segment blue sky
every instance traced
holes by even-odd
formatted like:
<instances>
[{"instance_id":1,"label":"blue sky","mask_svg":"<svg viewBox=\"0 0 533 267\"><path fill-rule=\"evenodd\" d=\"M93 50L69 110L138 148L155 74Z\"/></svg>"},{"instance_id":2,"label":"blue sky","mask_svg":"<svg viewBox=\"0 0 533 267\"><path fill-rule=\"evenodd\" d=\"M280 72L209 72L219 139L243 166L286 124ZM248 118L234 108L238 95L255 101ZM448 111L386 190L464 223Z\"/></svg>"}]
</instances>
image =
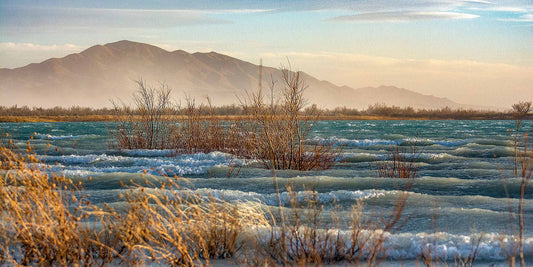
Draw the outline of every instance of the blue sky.
<instances>
[{"instance_id":1,"label":"blue sky","mask_svg":"<svg viewBox=\"0 0 533 267\"><path fill-rule=\"evenodd\" d=\"M427 94L448 97L459 102L490 105L508 105L521 99L533 99L533 0L483 1L420 0L402 1L387 0L371 1L366 0L350 1L208 1L204 0L186 1L9 1L1 0L0 5L0 67L12 68L81 51L90 46L125 39L153 44L168 50L182 49L190 52L203 51L216 51L255 63L262 58L265 65L278 66L288 58L298 68L322 79L353 87L374 86L385 84L403 87Z\"/></svg>"}]
</instances>

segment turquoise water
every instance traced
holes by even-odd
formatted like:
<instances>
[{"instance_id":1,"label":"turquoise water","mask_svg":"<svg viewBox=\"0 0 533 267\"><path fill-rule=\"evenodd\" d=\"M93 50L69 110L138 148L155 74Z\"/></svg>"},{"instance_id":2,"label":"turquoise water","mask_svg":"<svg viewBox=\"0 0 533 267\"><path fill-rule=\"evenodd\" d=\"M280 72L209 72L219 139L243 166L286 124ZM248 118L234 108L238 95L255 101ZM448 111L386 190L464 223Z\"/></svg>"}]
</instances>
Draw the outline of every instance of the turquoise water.
<instances>
[{"instance_id":1,"label":"turquoise water","mask_svg":"<svg viewBox=\"0 0 533 267\"><path fill-rule=\"evenodd\" d=\"M334 209L343 218L359 198L365 203L365 215L370 217L390 210L399 193L397 179L376 179L376 162L386 160L391 146L397 144L406 148L416 141L418 151L416 157L419 175L411 191L404 215L406 223L392 232L388 240L388 256L399 259L416 259L422 245L436 237L437 250L441 257L452 259L456 253L468 253L471 247L469 242L472 231L485 233L478 258L485 261L499 261L505 257L499 242L501 234L509 228L509 207L516 209L520 181L512 176L513 150L508 131L514 127L513 121L321 121L316 123L313 135L308 142L333 142L343 151L334 169L318 172L279 171L276 174L281 185L291 184L298 190L315 189L322 204L328 209ZM119 194L124 190L119 182L165 179L161 175L179 175L189 179L196 193L206 195L210 194L231 201L257 201L266 206L276 206L277 202L271 171L258 168L254 162L235 158L230 155L218 152L206 154L175 155L174 151L138 150L123 150L111 149L108 131L114 127L111 123L97 122L69 122L65 123L0 123L0 132L9 132L20 146L24 147L30 136L36 134L31 142L40 158L52 170L85 182L85 187L94 203L119 203ZM533 184L526 193L525 209L526 217L526 255L533 258ZM229 165L240 164L239 173L228 178ZM282 193L282 204L288 207L289 201L286 193ZM524 125L524 129L531 129L533 125L529 122ZM506 197L505 182L510 199ZM302 202L306 195L301 193Z\"/></svg>"}]
</instances>

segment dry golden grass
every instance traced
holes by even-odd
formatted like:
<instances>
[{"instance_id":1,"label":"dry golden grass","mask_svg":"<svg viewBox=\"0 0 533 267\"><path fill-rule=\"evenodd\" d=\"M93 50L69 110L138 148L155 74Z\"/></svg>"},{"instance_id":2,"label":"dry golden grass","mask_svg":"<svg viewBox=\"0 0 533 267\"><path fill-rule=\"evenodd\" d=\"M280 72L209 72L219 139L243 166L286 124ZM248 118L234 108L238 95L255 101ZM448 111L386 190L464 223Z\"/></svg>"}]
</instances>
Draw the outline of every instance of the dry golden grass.
<instances>
[{"instance_id":1,"label":"dry golden grass","mask_svg":"<svg viewBox=\"0 0 533 267\"><path fill-rule=\"evenodd\" d=\"M151 262L166 265L209 265L210 259L232 258L243 246L247 239L242 237L246 229L259 225L268 225L263 212L258 206L245 203L233 204L209 197L201 197L179 187L174 179L169 179L158 188L148 188L135 185L122 196L128 207L125 212L118 212L106 205L99 207L90 203L84 194L80 184L74 184L69 178L49 174L31 163L37 162L31 154L24 156L2 145L0 149L1 170L0 175L0 214L2 223L0 229L0 262L4 264L23 265L97 265L116 264L137 265Z\"/></svg>"},{"instance_id":2,"label":"dry golden grass","mask_svg":"<svg viewBox=\"0 0 533 267\"><path fill-rule=\"evenodd\" d=\"M0 177L1 184L0 189L0 209L2 213L2 223L0 231L1 248L0 257L4 263L30 265L34 264L45 265L68 265L82 262L88 265L98 263L90 256L95 248L91 238L92 230L79 222L88 216L90 207L83 197L72 193L77 190L78 185L73 184L71 180L61 176L48 176L45 171L31 165L35 160L32 155L22 156L3 146L0 146L1 167L5 170Z\"/></svg>"}]
</instances>

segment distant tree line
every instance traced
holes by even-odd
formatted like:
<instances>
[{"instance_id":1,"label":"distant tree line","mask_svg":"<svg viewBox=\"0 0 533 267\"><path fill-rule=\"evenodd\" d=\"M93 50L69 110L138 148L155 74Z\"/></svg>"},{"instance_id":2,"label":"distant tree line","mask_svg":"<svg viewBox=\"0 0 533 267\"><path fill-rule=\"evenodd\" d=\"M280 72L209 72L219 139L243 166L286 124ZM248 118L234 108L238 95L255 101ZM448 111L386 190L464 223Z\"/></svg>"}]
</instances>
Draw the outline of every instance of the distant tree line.
<instances>
[{"instance_id":1,"label":"distant tree line","mask_svg":"<svg viewBox=\"0 0 533 267\"><path fill-rule=\"evenodd\" d=\"M344 107L339 107L329 110L322 110L322 114L325 116L378 116L396 118L417 118L440 119L513 119L512 112L508 111L481 110L471 109L454 109L447 107L436 109L416 109L412 107L386 106L388 105L376 103L376 104L368 106L368 108L364 110L360 110Z\"/></svg>"},{"instance_id":2,"label":"distant tree line","mask_svg":"<svg viewBox=\"0 0 533 267\"><path fill-rule=\"evenodd\" d=\"M303 115L318 111L321 116L326 117L359 116L375 116L393 118L416 118L439 119L513 119L511 111L478 110L472 109L455 109L447 107L436 109L416 109L412 107L386 106L388 105L376 103L365 109L361 110L355 108L339 107L332 109L319 109L315 103L299 112ZM95 108L75 106L69 107L61 107L57 106L52 108L33 107L13 105L8 107L4 106L0 106L0 116L31 116L35 117L58 116L88 116L111 115L117 115L116 109L112 108ZM246 114L241 105L230 105L216 106L198 105L198 115L217 115L221 116L238 115ZM186 115L186 107L182 108L178 107L169 108L165 113L168 114L181 114ZM118 111L129 115L133 114L138 115L136 110L126 110L122 109Z\"/></svg>"},{"instance_id":3,"label":"distant tree line","mask_svg":"<svg viewBox=\"0 0 533 267\"><path fill-rule=\"evenodd\" d=\"M101 115L117 115L117 110L114 108L96 108L75 106L69 107L62 107L58 106L50 108L34 107L12 105L14 106L0 106L0 116L78 116ZM234 105L227 105L216 107L200 106L199 109L200 114L204 115L208 115L214 112L217 115L240 115L244 114L242 107L232 104ZM178 108L171 108L164 113L168 114L176 114L176 111L181 111L184 109ZM118 112L123 112L124 114L139 113L134 115L139 115L141 114L135 110L121 110Z\"/></svg>"},{"instance_id":4,"label":"distant tree line","mask_svg":"<svg viewBox=\"0 0 533 267\"><path fill-rule=\"evenodd\" d=\"M95 108L75 106L69 107L60 107L58 106L51 108L33 107L23 106L14 105L9 107L4 106L0 106L0 116L75 116L98 115L109 115L113 114L113 109L107 108Z\"/></svg>"}]
</instances>

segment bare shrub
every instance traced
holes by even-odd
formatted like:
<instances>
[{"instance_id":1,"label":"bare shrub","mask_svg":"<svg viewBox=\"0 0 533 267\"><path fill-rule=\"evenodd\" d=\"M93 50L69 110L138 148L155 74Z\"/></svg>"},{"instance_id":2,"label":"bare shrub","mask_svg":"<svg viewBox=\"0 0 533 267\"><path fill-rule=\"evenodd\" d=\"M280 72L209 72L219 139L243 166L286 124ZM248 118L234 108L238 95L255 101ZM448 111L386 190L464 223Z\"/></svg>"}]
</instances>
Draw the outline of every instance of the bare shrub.
<instances>
[{"instance_id":1,"label":"bare shrub","mask_svg":"<svg viewBox=\"0 0 533 267\"><path fill-rule=\"evenodd\" d=\"M520 183L518 199L518 207L515 209L518 216L518 222L516 221L514 209L510 201L511 197L506 184L506 180L503 180L506 193L509 200L509 229L507 234L502 235L502 239L501 243L503 248L507 254L510 266L514 266L518 254L520 261L520 266L526 266L524 255L524 231L525 227L524 202L526 191L533 175L533 143L529 135L528 131L523 132L522 127L523 121L527 119L532 109L532 102L520 102L512 106L512 113L515 120L515 128L508 131L513 145L514 154L513 161L513 173L514 177L519 179ZM516 233L515 226L516 222L518 225L518 233ZM503 241L508 239L508 242Z\"/></svg>"},{"instance_id":2,"label":"bare shrub","mask_svg":"<svg viewBox=\"0 0 533 267\"><path fill-rule=\"evenodd\" d=\"M358 200L346 217L340 218L337 213L338 209L333 205L331 212L325 212L324 204L318 199L318 193L314 190L305 190L301 192L294 191L289 185L286 189L289 202L289 210L285 212L281 208L278 212L282 213L277 220L272 219L267 241L264 245L257 248L258 254L263 256L267 265L319 265L343 262L352 265L363 263L368 266L373 266L377 264L379 255L384 256L385 252L383 245L385 233L376 222L363 216L363 202ZM301 194L305 196L301 200Z\"/></svg>"},{"instance_id":3,"label":"bare shrub","mask_svg":"<svg viewBox=\"0 0 533 267\"><path fill-rule=\"evenodd\" d=\"M136 81L138 89L133 98L135 105L134 110L124 104L120 105L114 102L116 130L113 134L117 143L118 148L131 149L166 149L172 147L172 137L175 131L173 122L169 118L173 109L170 97L170 88L162 83L158 89L152 87L148 85L142 80Z\"/></svg>"},{"instance_id":4,"label":"bare shrub","mask_svg":"<svg viewBox=\"0 0 533 267\"><path fill-rule=\"evenodd\" d=\"M377 168L377 174L378 178L385 178L400 179L396 186L399 191L399 195L393 210L390 214L387 219L384 220L384 230L387 231L396 226L401 216L407 202L408 197L415 180L418 176L418 168L416 161L418 155L417 140L411 143L409 147L402 146L399 144L393 146L389 152L388 160L380 162L376 162Z\"/></svg>"},{"instance_id":5,"label":"bare shrub","mask_svg":"<svg viewBox=\"0 0 533 267\"><path fill-rule=\"evenodd\" d=\"M219 151L242 155L247 148L240 146L244 144L240 139L234 127L229 127L223 123L221 118L216 115L215 108L211 105L211 101L207 97L207 105L197 105L194 98L186 97L185 106L181 108L174 106L170 99L170 90L164 83L157 89L149 86L142 80L136 81L139 88L133 98L136 107L132 108L124 104L120 105L114 103L116 128L111 133L118 147L122 149L171 149L179 153L191 153ZM229 121L227 125L243 125L238 121Z\"/></svg>"},{"instance_id":6,"label":"bare shrub","mask_svg":"<svg viewBox=\"0 0 533 267\"><path fill-rule=\"evenodd\" d=\"M133 110L125 105L115 104L116 116L116 130L112 133L119 148L130 149L174 149L180 153L190 153L220 151L233 154L239 157L259 159L267 169L321 170L331 168L335 163L339 152L333 148L333 144L318 143L313 145L306 143L318 117L317 109L309 108L303 113L306 102L302 94L306 88L300 72L294 72L289 69L281 69L283 87L279 104L274 105L273 94L275 82L271 84L272 98L269 106L265 103L261 87L257 93L251 94L243 104L243 109L250 119L230 120L224 124L216 114L209 98L207 98L208 105L196 105L195 100L189 97L186 98L186 106L177 113L170 100L170 89L162 83L159 90L151 87L141 80L137 81L138 89L133 98L136 106Z\"/></svg>"},{"instance_id":7,"label":"bare shrub","mask_svg":"<svg viewBox=\"0 0 533 267\"><path fill-rule=\"evenodd\" d=\"M408 148L397 144L390 149L387 160L380 162L376 162L378 179L383 178L398 180L395 184L398 191L398 196L391 210L387 213L379 215L379 220L375 225L380 231L376 243L372 245L383 250L383 245L386 240L386 233L397 230L405 224L409 218L401 219L408 200L411 189L418 175L418 167L416 161L418 154L416 139ZM378 253L370 253L371 262L377 262ZM373 252L380 252L380 250L374 249Z\"/></svg>"},{"instance_id":8,"label":"bare shrub","mask_svg":"<svg viewBox=\"0 0 533 267\"><path fill-rule=\"evenodd\" d=\"M418 173L418 168L416 164L417 151L416 142L408 148L397 145L392 147L388 154L388 160L380 162L376 162L377 168L377 176L383 178L394 178L413 179L417 177Z\"/></svg>"},{"instance_id":9,"label":"bare shrub","mask_svg":"<svg viewBox=\"0 0 533 267\"><path fill-rule=\"evenodd\" d=\"M184 108L179 111L181 116L176 119L177 125L176 131L173 136L175 145L179 152L186 153L195 153L199 152L208 153L214 151L219 151L231 153L238 150L235 140L238 137L232 134L232 129L223 123L222 119L217 116L214 108L209 97L206 98L207 104L197 105L194 98L186 97L186 104ZM235 123L229 120L228 124Z\"/></svg>"},{"instance_id":10,"label":"bare shrub","mask_svg":"<svg viewBox=\"0 0 533 267\"><path fill-rule=\"evenodd\" d=\"M318 116L315 110L307 110L307 115L303 116L303 110L306 104L303 94L307 87L300 72L294 72L289 69L283 68L281 82L282 86L281 93L281 98L277 100L275 105L273 97L269 106L265 101L261 86L257 92L248 95L247 99L242 103L245 111L252 118L247 123L242 131L245 135L245 141L251 150L245 151L245 157L260 159L266 169L292 169L304 171L329 169L333 166L338 156L338 152L333 149L333 144L318 143L314 145L306 144ZM275 81L270 84L270 91L274 91Z\"/></svg>"}]
</instances>

